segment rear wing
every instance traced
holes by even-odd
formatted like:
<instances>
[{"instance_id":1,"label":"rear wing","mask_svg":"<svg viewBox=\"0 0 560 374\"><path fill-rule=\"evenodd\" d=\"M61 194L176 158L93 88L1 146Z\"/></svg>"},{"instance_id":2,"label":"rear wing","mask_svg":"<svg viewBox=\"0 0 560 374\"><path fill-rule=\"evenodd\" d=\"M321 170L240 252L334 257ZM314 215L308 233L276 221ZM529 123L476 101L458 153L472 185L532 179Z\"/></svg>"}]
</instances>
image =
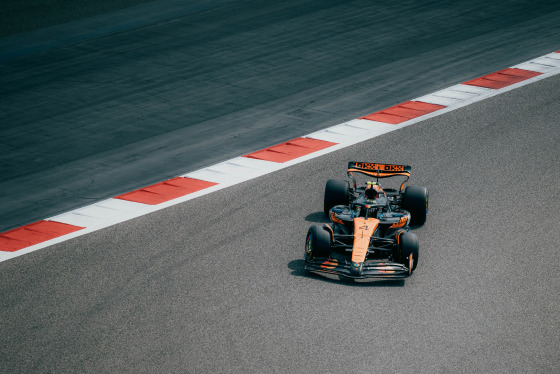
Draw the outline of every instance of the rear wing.
<instances>
[{"instance_id":1,"label":"rear wing","mask_svg":"<svg viewBox=\"0 0 560 374\"><path fill-rule=\"evenodd\" d=\"M411 166L405 165L384 164L363 162L348 162L348 176L354 181L354 187L356 187L356 181L353 175L354 172L363 174L377 178L384 178L396 176L403 176L407 178L402 184L400 188L401 192L411 173Z\"/></svg>"}]
</instances>

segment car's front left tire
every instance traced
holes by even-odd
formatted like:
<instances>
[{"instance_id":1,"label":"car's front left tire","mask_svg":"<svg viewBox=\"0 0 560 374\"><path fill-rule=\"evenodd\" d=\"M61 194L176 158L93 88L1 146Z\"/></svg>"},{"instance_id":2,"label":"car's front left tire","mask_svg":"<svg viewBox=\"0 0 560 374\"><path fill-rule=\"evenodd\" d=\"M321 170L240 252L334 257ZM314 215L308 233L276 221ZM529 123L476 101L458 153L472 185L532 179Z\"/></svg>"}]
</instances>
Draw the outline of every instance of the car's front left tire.
<instances>
[{"instance_id":1,"label":"car's front left tire","mask_svg":"<svg viewBox=\"0 0 560 374\"><path fill-rule=\"evenodd\" d=\"M329 257L331 252L331 234L325 229L321 226L315 225L308 230L305 247L305 260L308 261L314 258L321 257Z\"/></svg>"}]
</instances>

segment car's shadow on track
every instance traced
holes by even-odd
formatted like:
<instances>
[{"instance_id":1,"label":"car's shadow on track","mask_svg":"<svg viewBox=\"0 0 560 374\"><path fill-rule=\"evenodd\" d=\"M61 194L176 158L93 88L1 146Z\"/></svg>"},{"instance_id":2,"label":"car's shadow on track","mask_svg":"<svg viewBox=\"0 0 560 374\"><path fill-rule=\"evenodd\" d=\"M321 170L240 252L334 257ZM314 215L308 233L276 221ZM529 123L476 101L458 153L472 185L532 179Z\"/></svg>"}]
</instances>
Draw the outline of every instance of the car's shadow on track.
<instances>
[{"instance_id":1,"label":"car's shadow on track","mask_svg":"<svg viewBox=\"0 0 560 374\"><path fill-rule=\"evenodd\" d=\"M329 283L334 283L348 286L359 287L404 287L405 281L401 279L390 280L386 279L355 280L347 278L335 276L330 277L330 275L325 275L325 276L309 272L304 269L304 259L299 259L290 262L288 266L292 271L293 276L301 277L323 281Z\"/></svg>"}]
</instances>

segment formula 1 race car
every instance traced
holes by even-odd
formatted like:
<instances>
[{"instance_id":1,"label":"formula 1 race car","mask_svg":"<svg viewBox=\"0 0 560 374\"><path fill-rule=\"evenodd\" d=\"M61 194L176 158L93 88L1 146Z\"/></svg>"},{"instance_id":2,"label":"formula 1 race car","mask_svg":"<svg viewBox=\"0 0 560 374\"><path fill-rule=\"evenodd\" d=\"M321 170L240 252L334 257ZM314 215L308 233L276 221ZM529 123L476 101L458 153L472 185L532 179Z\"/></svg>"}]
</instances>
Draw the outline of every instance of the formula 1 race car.
<instances>
[{"instance_id":1,"label":"formula 1 race car","mask_svg":"<svg viewBox=\"0 0 560 374\"><path fill-rule=\"evenodd\" d=\"M349 162L348 167L348 175L353 183L352 187L347 180L330 180L326 182L324 201L324 212L331 219L331 224L311 226L307 234L305 253L305 269L309 271L334 274L344 277L357 279L366 278L404 278L410 276L418 264L419 245L417 236L410 231L410 225L421 225L425 223L428 209L428 192L426 187L412 186L403 187L410 177L411 166L355 162ZM398 176L407 177L398 189L380 188L379 179ZM364 187L358 187L354 173L374 177L377 181L367 181Z\"/></svg>"}]
</instances>

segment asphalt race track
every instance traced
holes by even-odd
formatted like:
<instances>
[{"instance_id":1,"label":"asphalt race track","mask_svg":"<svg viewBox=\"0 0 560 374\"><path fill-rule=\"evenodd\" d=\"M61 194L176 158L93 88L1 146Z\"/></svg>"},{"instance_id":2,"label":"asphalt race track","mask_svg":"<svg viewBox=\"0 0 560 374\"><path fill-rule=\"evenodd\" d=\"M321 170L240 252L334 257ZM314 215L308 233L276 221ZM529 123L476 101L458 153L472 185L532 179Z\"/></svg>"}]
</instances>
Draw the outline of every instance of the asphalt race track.
<instances>
[{"instance_id":1,"label":"asphalt race track","mask_svg":"<svg viewBox=\"0 0 560 374\"><path fill-rule=\"evenodd\" d=\"M557 120L560 114L559 75L335 153L91 234L59 244L0 264L2 315L2 372L183 372L202 373L235 372L346 372L499 373L550 373L559 371L559 281L558 194L559 166ZM358 284L328 280L302 272L303 241L308 226L322 221L322 190L326 179L344 175L346 161L355 159L405 162L414 166L410 183L429 186L431 192L429 222L415 231L421 242L420 266L407 281Z\"/></svg>"},{"instance_id":2,"label":"asphalt race track","mask_svg":"<svg viewBox=\"0 0 560 374\"><path fill-rule=\"evenodd\" d=\"M0 176L0 232L43 219L275 144L385 108L557 50L560 30L560 1L514 1L495 4L480 0L464 4L445 1L424 2L388 1L375 6L369 1L284 1L280 2L207 0L191 1L161 0L112 14L0 40Z\"/></svg>"},{"instance_id":3,"label":"asphalt race track","mask_svg":"<svg viewBox=\"0 0 560 374\"><path fill-rule=\"evenodd\" d=\"M560 278L556 267L560 260L559 216L560 146L560 75L555 76L301 164L114 226L0 263L0 372L265 373L378 373L551 373L560 372ZM322 222L322 191L327 178L343 178L349 160L412 164L412 184L430 188L430 210L427 225L415 230L421 243L420 263L414 275L405 281L359 283L330 280L303 272L303 246L308 226ZM378 105L382 107L426 93L558 49L550 43L556 34L548 31L547 41L535 42L528 53L520 46L514 57L497 54L488 49L471 56L472 70L457 69L465 62L440 67L433 77L423 70L424 78L403 83L390 68L385 79L390 98ZM351 81L375 82L357 72L351 77L324 83L302 93L290 94L277 105L295 108L307 92L323 91L319 101L329 109L318 117L310 116L305 132L376 110L375 96L367 106L366 96L374 90L350 86ZM181 162L155 176L156 163L128 175L130 186L147 182L135 177L165 179ZM221 157L238 156L245 146L254 150L285 139L279 133L226 150ZM451 52L474 40L468 38L441 50L434 48L426 61L454 61ZM526 34L525 47L531 43L530 31L519 24L489 32L497 39ZM96 109L59 110L69 123L83 121L95 111L107 110L107 103ZM273 122L284 116L247 101L246 112L264 115ZM74 66L81 66L88 58L88 43L59 50L83 49ZM403 57L402 71L414 71L419 60ZM126 146L140 154L145 151L140 140ZM285 138L293 137L297 130L286 124ZM140 103L126 96L130 113ZM29 126L40 118L38 111L29 113ZM215 156L194 162L189 167L213 162ZM39 104L48 108L54 99L46 98ZM299 105L307 112L315 107L306 102ZM98 92L110 95L110 82ZM540 20L552 23L554 11ZM126 154L115 141L115 154ZM2 181L2 194L8 190L9 182ZM60 84L61 95L73 95ZM102 164L103 154L90 157ZM37 172L31 161L28 174ZM166 60L156 53L148 58ZM113 164L116 173L125 166ZM181 96L176 107L189 98ZM10 100L17 112L18 100ZM119 182L114 189L128 188Z\"/></svg>"}]
</instances>

